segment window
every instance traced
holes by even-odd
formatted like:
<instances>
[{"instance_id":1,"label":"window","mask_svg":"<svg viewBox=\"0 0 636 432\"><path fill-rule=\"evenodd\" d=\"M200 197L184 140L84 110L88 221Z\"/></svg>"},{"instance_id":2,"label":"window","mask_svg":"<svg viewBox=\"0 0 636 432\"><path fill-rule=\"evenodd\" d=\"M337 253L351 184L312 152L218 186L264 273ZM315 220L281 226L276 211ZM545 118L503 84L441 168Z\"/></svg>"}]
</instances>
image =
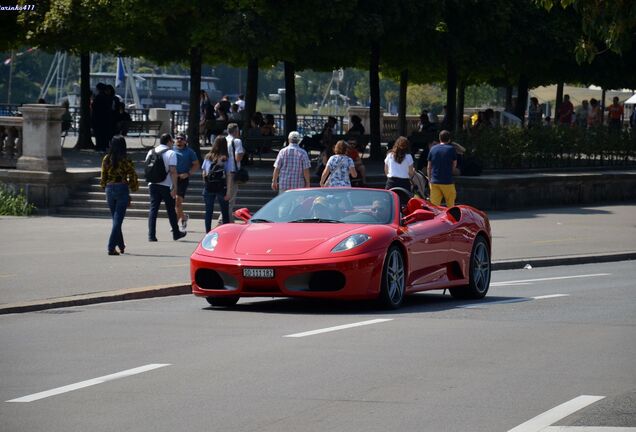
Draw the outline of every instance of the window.
<instances>
[{"instance_id":1,"label":"window","mask_svg":"<svg viewBox=\"0 0 636 432\"><path fill-rule=\"evenodd\" d=\"M159 90L163 90L182 91L183 89L182 82L177 80L170 80L160 79L156 81L156 89Z\"/></svg>"}]
</instances>

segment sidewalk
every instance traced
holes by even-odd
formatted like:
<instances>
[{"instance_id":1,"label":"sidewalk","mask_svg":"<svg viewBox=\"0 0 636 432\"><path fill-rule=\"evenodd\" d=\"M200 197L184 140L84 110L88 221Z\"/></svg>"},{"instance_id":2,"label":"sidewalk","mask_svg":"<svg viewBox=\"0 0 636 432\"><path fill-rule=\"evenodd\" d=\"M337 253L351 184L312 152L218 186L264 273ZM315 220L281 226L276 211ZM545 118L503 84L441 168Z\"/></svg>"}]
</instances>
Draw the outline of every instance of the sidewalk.
<instances>
[{"instance_id":1,"label":"sidewalk","mask_svg":"<svg viewBox=\"0 0 636 432\"><path fill-rule=\"evenodd\" d=\"M0 314L82 304L185 293L189 292L189 257L204 234L203 221L192 221L188 228L188 236L177 242L172 240L168 220L159 218L157 226L158 243L147 243L147 220L139 218L126 218L123 229L127 247L124 256L106 256L106 244L110 229L110 219L47 217L0 217L0 233L4 246L0 252ZM522 268L528 263L534 266L597 262L603 260L636 259L636 205L612 205L489 213L493 234L493 261L495 269Z\"/></svg>"}]
</instances>

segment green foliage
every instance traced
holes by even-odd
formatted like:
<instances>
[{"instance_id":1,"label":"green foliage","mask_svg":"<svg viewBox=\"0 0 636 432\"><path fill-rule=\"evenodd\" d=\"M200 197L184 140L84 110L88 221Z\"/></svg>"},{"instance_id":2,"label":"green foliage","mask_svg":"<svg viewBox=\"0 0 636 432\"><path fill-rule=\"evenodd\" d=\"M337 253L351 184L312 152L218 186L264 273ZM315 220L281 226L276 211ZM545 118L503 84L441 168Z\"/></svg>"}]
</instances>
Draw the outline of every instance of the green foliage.
<instances>
[{"instance_id":1,"label":"green foliage","mask_svg":"<svg viewBox=\"0 0 636 432\"><path fill-rule=\"evenodd\" d=\"M32 214L37 209L34 205L28 202L22 189L17 193L16 193L6 185L0 183L0 215L19 216L27 216Z\"/></svg>"},{"instance_id":2,"label":"green foliage","mask_svg":"<svg viewBox=\"0 0 636 432\"><path fill-rule=\"evenodd\" d=\"M591 63L597 55L609 49L619 54L631 48L636 27L636 3L632 0L533 0L536 4L552 12L557 4L564 9L572 8L580 18L579 30L580 36L575 47L576 60L580 63L586 62Z\"/></svg>"},{"instance_id":3,"label":"green foliage","mask_svg":"<svg viewBox=\"0 0 636 432\"><path fill-rule=\"evenodd\" d=\"M445 94L440 86L427 84L425 85L410 85L407 90L407 114L419 115L424 108L432 112L440 112L445 102Z\"/></svg>"},{"instance_id":4,"label":"green foliage","mask_svg":"<svg viewBox=\"0 0 636 432\"><path fill-rule=\"evenodd\" d=\"M523 169L546 168L581 167L615 165L636 165L636 134L625 131L619 132L610 130L606 127L599 127L587 130L573 127L543 127L527 129L514 127L506 128L487 128L463 132L456 140L467 148L467 158L477 158L485 169Z\"/></svg>"}]
</instances>

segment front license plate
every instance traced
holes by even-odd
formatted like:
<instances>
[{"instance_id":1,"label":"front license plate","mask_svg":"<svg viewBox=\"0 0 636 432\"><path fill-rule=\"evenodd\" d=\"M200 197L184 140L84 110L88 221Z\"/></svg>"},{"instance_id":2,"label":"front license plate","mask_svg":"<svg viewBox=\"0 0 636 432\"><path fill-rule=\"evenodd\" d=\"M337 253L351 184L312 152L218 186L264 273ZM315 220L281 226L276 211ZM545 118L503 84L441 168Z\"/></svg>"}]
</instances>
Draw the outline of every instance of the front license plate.
<instances>
[{"instance_id":1,"label":"front license plate","mask_svg":"<svg viewBox=\"0 0 636 432\"><path fill-rule=\"evenodd\" d=\"M274 278L274 269L270 268L243 268L243 276L247 278Z\"/></svg>"}]
</instances>

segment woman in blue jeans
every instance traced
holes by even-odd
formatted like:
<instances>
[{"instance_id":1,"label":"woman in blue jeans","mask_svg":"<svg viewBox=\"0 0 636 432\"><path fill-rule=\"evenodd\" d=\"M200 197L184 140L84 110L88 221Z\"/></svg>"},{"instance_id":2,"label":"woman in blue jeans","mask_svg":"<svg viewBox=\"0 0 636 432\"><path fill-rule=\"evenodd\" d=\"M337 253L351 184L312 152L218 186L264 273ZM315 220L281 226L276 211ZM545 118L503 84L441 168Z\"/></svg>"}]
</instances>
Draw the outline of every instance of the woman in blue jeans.
<instances>
[{"instance_id":1,"label":"woman in blue jeans","mask_svg":"<svg viewBox=\"0 0 636 432\"><path fill-rule=\"evenodd\" d=\"M134 191L138 191L138 178L136 174L133 161L127 157L126 148L126 140L121 136L116 136L111 139L109 151L102 161L100 187L105 188L107 201L112 217L112 226L107 249L109 255L119 255L124 253L125 247L122 230L122 226L127 207L130 205L130 190ZM119 247L119 252L114 248Z\"/></svg>"},{"instance_id":2,"label":"woman in blue jeans","mask_svg":"<svg viewBox=\"0 0 636 432\"><path fill-rule=\"evenodd\" d=\"M215 200L218 200L221 211L223 224L229 223L229 201L231 197L227 192L232 190L233 172L229 172L227 140L224 136L217 136L211 149L206 155L201 168L204 182L203 194L205 205L205 226L206 232L210 232Z\"/></svg>"}]
</instances>

